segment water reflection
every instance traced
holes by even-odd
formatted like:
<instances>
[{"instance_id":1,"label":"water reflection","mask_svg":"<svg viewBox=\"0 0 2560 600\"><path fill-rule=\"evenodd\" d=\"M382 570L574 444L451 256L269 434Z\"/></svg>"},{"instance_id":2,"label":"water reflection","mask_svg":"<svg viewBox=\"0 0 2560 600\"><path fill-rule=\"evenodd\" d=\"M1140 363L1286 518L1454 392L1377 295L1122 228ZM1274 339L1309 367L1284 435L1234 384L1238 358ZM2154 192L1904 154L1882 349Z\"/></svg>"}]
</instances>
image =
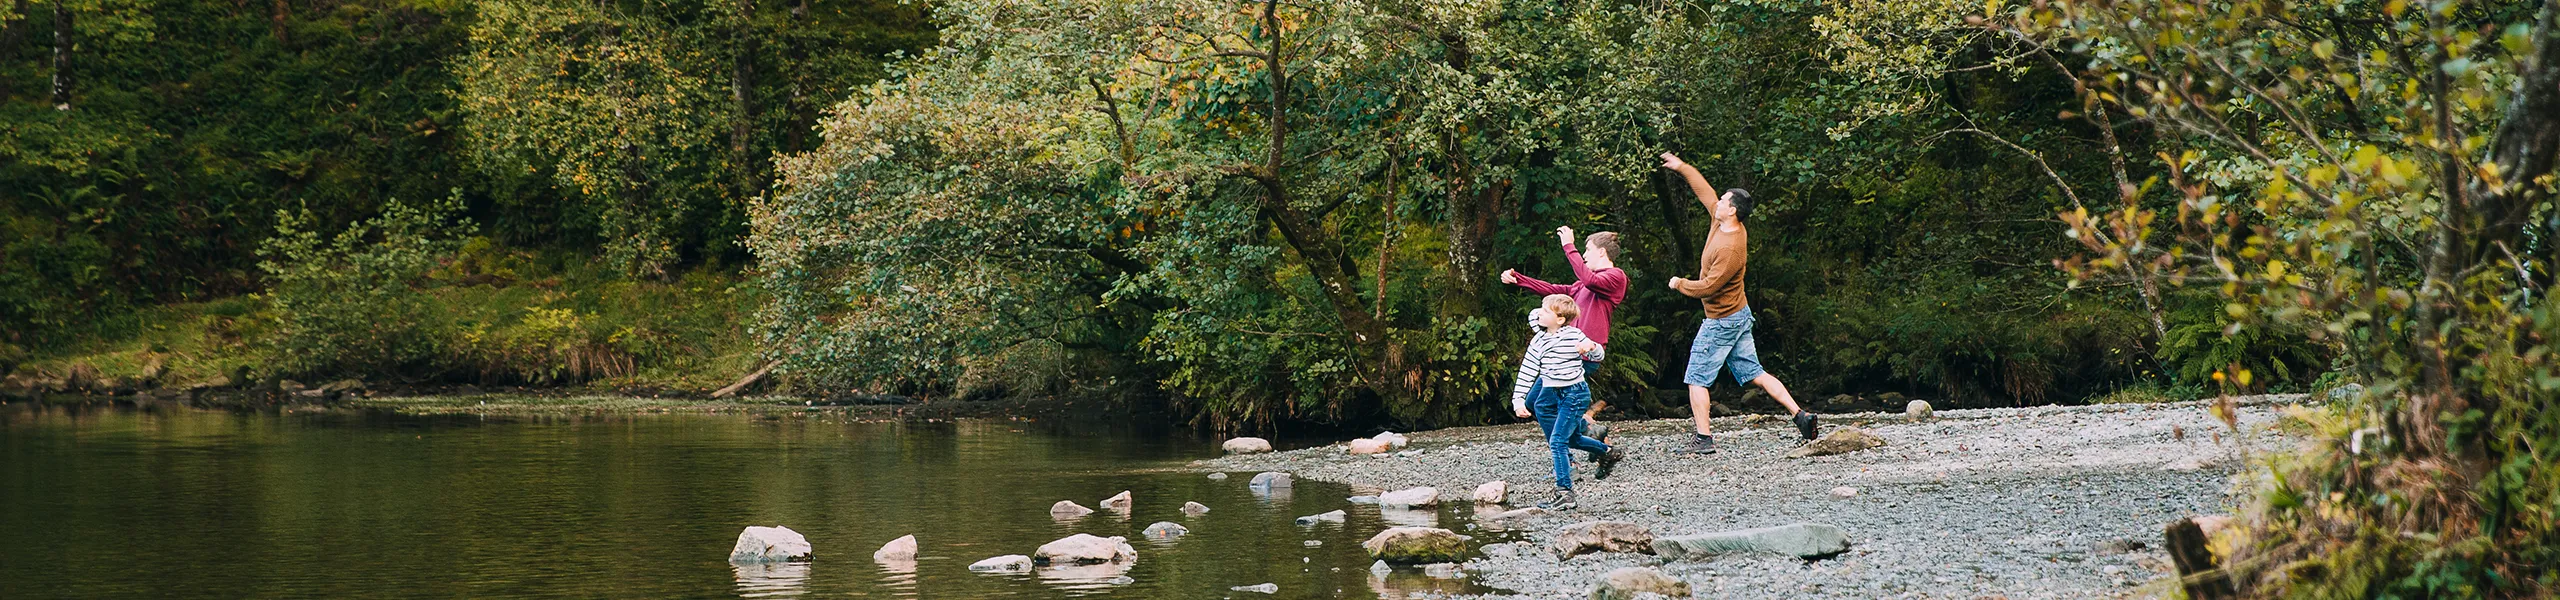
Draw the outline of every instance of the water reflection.
<instances>
[{"instance_id":1,"label":"water reflection","mask_svg":"<svg viewBox=\"0 0 2560 600\"><path fill-rule=\"evenodd\" d=\"M1438 527L1438 513L1436 509L1421 509L1405 507L1394 507L1380 506L1379 511L1381 519L1389 523L1400 526L1431 527Z\"/></svg>"},{"instance_id":2,"label":"water reflection","mask_svg":"<svg viewBox=\"0 0 2560 600\"><path fill-rule=\"evenodd\" d=\"M882 586L891 590L896 596L911 597L916 596L918 564L914 559L885 559L875 558L875 562L883 574L881 578Z\"/></svg>"},{"instance_id":3,"label":"water reflection","mask_svg":"<svg viewBox=\"0 0 2560 600\"><path fill-rule=\"evenodd\" d=\"M1035 569L1035 575L1045 584L1073 595L1082 595L1105 592L1117 586L1135 582L1127 575L1133 564L1124 562L1081 565L1052 565Z\"/></svg>"},{"instance_id":4,"label":"water reflection","mask_svg":"<svg viewBox=\"0 0 2560 600\"><path fill-rule=\"evenodd\" d=\"M804 562L733 564L739 597L746 598L784 597L803 595L806 591L805 587L810 574L811 564Z\"/></svg>"},{"instance_id":5,"label":"water reflection","mask_svg":"<svg viewBox=\"0 0 2560 600\"><path fill-rule=\"evenodd\" d=\"M1370 590L1383 600L1398 600L1428 598L1439 598L1457 594L1484 593L1488 588L1471 583L1450 569L1443 569L1436 577L1421 570L1408 567L1393 570L1382 575L1373 572L1368 581Z\"/></svg>"}]
</instances>

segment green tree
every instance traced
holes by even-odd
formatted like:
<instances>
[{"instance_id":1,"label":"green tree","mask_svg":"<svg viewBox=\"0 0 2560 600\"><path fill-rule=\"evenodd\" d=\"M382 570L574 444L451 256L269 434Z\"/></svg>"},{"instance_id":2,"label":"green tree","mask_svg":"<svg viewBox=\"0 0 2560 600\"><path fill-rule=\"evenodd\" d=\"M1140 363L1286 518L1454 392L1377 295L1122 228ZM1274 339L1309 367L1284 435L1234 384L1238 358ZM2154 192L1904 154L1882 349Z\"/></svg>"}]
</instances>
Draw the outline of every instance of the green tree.
<instances>
[{"instance_id":1,"label":"green tree","mask_svg":"<svg viewBox=\"0 0 2560 600\"><path fill-rule=\"evenodd\" d=\"M2005 9L1990 22L2090 60L2081 76L2096 99L2176 134L2165 179L2145 188L2173 205L2157 209L2130 193L2120 209L2062 215L2088 252L2068 264L2077 274L2130 273L2218 291L2236 338L2262 328L2292 326L2342 345L2348 376L2369 386L2354 402L2309 417L2317 428L2309 448L2275 460L2248 480L2256 496L2227 574L2253 595L2299 597L2545 597L2560 580L2560 482L2550 470L2560 433L2560 302L2550 297L2560 233L2554 169L2560 134L2560 2L2447 2L2114 0ZM2256 373L2237 364L2215 375L2233 386L2247 386Z\"/></svg>"}]
</instances>

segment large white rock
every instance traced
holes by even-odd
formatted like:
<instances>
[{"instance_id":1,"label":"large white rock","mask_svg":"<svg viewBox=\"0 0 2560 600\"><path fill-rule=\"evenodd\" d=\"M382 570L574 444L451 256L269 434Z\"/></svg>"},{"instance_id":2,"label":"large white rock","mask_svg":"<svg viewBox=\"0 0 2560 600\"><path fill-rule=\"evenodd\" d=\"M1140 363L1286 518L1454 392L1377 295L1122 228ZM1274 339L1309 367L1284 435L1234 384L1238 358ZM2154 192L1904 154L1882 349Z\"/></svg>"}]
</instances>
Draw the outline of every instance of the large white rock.
<instances>
[{"instance_id":1,"label":"large white rock","mask_svg":"<svg viewBox=\"0 0 2560 600\"><path fill-rule=\"evenodd\" d=\"M1507 482L1500 480L1486 482L1472 492L1472 501L1479 504L1507 504Z\"/></svg>"},{"instance_id":2,"label":"large white rock","mask_svg":"<svg viewBox=\"0 0 2560 600\"><path fill-rule=\"evenodd\" d=\"M1066 565L1134 562L1136 558L1134 549L1123 536L1101 537L1080 533L1042 545L1032 556L1035 561L1051 565Z\"/></svg>"},{"instance_id":3,"label":"large white rock","mask_svg":"<svg viewBox=\"0 0 2560 600\"><path fill-rule=\"evenodd\" d=\"M1273 447L1268 440L1256 437L1239 437L1227 440L1222 445L1223 451L1228 454L1266 453L1273 451Z\"/></svg>"},{"instance_id":4,"label":"large white rock","mask_svg":"<svg viewBox=\"0 0 2560 600\"><path fill-rule=\"evenodd\" d=\"M1349 442L1346 450L1348 454L1357 455L1366 455L1383 454L1393 450L1388 442L1370 438L1353 439Z\"/></svg>"},{"instance_id":5,"label":"large white rock","mask_svg":"<svg viewBox=\"0 0 2560 600\"><path fill-rule=\"evenodd\" d=\"M1431 487L1418 487L1384 493L1379 496L1379 504L1383 507L1424 507L1435 506L1438 502L1438 491Z\"/></svg>"},{"instance_id":6,"label":"large white rock","mask_svg":"<svg viewBox=\"0 0 2560 600\"><path fill-rule=\"evenodd\" d=\"M1931 419L1934 415L1933 407L1927 401L1914 399L1905 406L1905 417L1915 421Z\"/></svg>"},{"instance_id":7,"label":"large white rock","mask_svg":"<svg viewBox=\"0 0 2560 600\"><path fill-rule=\"evenodd\" d=\"M1029 557L1024 555L1003 555L982 560L968 566L968 570L980 572L1026 572L1032 570L1034 566L1033 560Z\"/></svg>"},{"instance_id":8,"label":"large white rock","mask_svg":"<svg viewBox=\"0 0 2560 600\"><path fill-rule=\"evenodd\" d=\"M1282 472L1264 472L1256 475L1249 481L1249 488L1261 491L1267 491L1275 489L1289 489L1293 487L1292 477L1288 473Z\"/></svg>"},{"instance_id":9,"label":"large white rock","mask_svg":"<svg viewBox=\"0 0 2560 600\"><path fill-rule=\"evenodd\" d=\"M1091 514L1094 510L1067 500L1062 500L1052 505L1050 513L1053 518L1066 519L1078 518Z\"/></svg>"},{"instance_id":10,"label":"large white rock","mask_svg":"<svg viewBox=\"0 0 2560 600\"><path fill-rule=\"evenodd\" d=\"M1122 511L1127 511L1132 507L1133 503L1131 492L1125 490L1100 502L1100 508Z\"/></svg>"},{"instance_id":11,"label":"large white rock","mask_svg":"<svg viewBox=\"0 0 2560 600\"><path fill-rule=\"evenodd\" d=\"M1652 543L1656 555L1668 560L1691 558L1702 559L1721 554L1762 552L1809 558L1840 554L1849 548L1851 542L1843 529L1828 524L1797 523L1780 526L1682 536L1656 537Z\"/></svg>"},{"instance_id":12,"label":"large white rock","mask_svg":"<svg viewBox=\"0 0 2560 600\"><path fill-rule=\"evenodd\" d=\"M786 527L777 526L773 527L749 526L741 533L733 547L730 561L734 563L759 563L809 560L812 554L811 546L804 536Z\"/></svg>"},{"instance_id":13,"label":"large white rock","mask_svg":"<svg viewBox=\"0 0 2560 600\"><path fill-rule=\"evenodd\" d=\"M917 539L912 535L906 535L889 542L875 552L874 557L875 561L912 561L916 559L918 548Z\"/></svg>"},{"instance_id":14,"label":"large white rock","mask_svg":"<svg viewBox=\"0 0 2560 600\"><path fill-rule=\"evenodd\" d=\"M1405 448L1409 445L1409 440L1406 436L1389 431L1391 432L1383 432L1370 438L1386 444L1392 450L1401 450Z\"/></svg>"},{"instance_id":15,"label":"large white rock","mask_svg":"<svg viewBox=\"0 0 2560 600\"><path fill-rule=\"evenodd\" d=\"M1329 512L1298 517L1294 521L1296 525L1311 526L1321 523L1329 522L1334 523L1344 523L1347 518L1347 513L1342 510L1334 510Z\"/></svg>"}]
</instances>

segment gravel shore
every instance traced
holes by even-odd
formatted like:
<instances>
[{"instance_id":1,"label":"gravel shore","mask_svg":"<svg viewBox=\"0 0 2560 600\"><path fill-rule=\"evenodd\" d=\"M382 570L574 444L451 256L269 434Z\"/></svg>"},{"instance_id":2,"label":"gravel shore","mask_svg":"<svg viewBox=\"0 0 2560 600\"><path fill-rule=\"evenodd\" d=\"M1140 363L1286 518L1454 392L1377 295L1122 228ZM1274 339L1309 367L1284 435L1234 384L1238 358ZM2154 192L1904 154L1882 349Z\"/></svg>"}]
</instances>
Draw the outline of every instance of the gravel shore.
<instances>
[{"instance_id":1,"label":"gravel shore","mask_svg":"<svg viewBox=\"0 0 2560 600\"><path fill-rule=\"evenodd\" d=\"M2185 515L2229 512L2230 477L2248 456L2293 444L2276 426L2284 406L2300 396L2263 396L2240 401L2238 434L2210 414L2204 403L1948 410L1925 422L1872 413L1829 417L1824 427L1863 426L1888 442L1885 447L1835 456L1788 459L1796 437L1775 417L1745 416L1717 419L1719 455L1673 455L1687 428L1687 420L1617 421L1612 439L1632 455L1608 481L1589 481L1589 464L1576 454L1581 509L1521 524L1529 542L1492 547L1463 566L1470 578L1515 593L1504 598L1581 598L1602 573L1624 566L1654 566L1689 583L1697 597L2090 598L2153 596L2168 589L2166 556L2160 550L2163 525ZM1380 491L1433 485L1446 501L1462 502L1480 482L1507 480L1515 506L1529 506L1553 491L1547 455L1531 424L1414 432L1412 452L1402 456L1349 456L1341 444L1269 454L1231 456L1195 463L1203 469L1225 471L1273 470ZM1648 525L1656 535L1679 535L1807 522L1834 524L1848 530L1854 546L1844 555L1817 561L1770 555L1729 555L1706 561L1664 562L1646 554L1592 554L1559 561L1542 546L1558 528L1588 519L1628 521ZM1831 492L1841 485L1857 489L1854 496L1838 499Z\"/></svg>"}]
</instances>

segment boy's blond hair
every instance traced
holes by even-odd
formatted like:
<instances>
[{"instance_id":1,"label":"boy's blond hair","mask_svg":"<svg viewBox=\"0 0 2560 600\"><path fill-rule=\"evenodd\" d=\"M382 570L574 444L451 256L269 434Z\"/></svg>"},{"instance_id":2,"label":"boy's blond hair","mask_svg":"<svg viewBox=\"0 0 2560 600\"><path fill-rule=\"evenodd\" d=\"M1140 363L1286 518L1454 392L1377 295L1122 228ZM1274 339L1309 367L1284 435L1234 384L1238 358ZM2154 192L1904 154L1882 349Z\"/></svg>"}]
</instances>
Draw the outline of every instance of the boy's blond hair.
<instances>
[{"instance_id":1,"label":"boy's blond hair","mask_svg":"<svg viewBox=\"0 0 2560 600\"><path fill-rule=\"evenodd\" d=\"M1561 294L1552 294L1544 297L1541 305L1569 325L1580 313L1571 296Z\"/></svg>"}]
</instances>

